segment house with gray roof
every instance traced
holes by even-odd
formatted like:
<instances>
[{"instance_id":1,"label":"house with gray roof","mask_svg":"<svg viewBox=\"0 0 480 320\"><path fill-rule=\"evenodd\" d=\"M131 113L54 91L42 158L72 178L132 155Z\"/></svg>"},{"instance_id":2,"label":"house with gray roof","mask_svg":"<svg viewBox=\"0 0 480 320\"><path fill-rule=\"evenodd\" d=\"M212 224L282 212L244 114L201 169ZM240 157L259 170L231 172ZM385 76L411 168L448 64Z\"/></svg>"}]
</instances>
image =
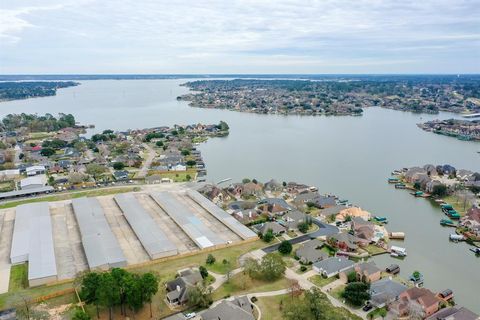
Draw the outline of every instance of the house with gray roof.
<instances>
[{"instance_id":1,"label":"house with gray roof","mask_svg":"<svg viewBox=\"0 0 480 320\"><path fill-rule=\"evenodd\" d=\"M329 278L334 276L348 269L352 268L355 264L355 262L348 259L348 258L344 257L336 256L338 257L333 257L317 262L313 264L313 269L324 277Z\"/></svg>"},{"instance_id":2,"label":"house with gray roof","mask_svg":"<svg viewBox=\"0 0 480 320\"><path fill-rule=\"evenodd\" d=\"M464 307L451 307L449 308L445 308L440 310L431 316L425 319L428 320L479 320L480 316L479 315Z\"/></svg>"},{"instance_id":3,"label":"house with gray roof","mask_svg":"<svg viewBox=\"0 0 480 320\"><path fill-rule=\"evenodd\" d=\"M296 251L295 255L298 257L300 262L306 264L311 264L328 258L329 254L321 250L324 244L323 242L317 239L313 239L308 241L300 246Z\"/></svg>"},{"instance_id":4,"label":"house with gray roof","mask_svg":"<svg viewBox=\"0 0 480 320\"><path fill-rule=\"evenodd\" d=\"M173 305L182 305L188 301L188 288L195 286L202 281L202 277L198 269L186 269L178 272L177 277L173 280L166 283L166 288L167 292L166 297L168 302Z\"/></svg>"},{"instance_id":5,"label":"house with gray roof","mask_svg":"<svg viewBox=\"0 0 480 320\"><path fill-rule=\"evenodd\" d=\"M400 294L408 289L406 286L396 281L394 281L388 278L385 278L371 283L370 288L370 292L371 298L370 300L372 305L378 308L384 307L392 302L397 300Z\"/></svg>"},{"instance_id":6,"label":"house with gray roof","mask_svg":"<svg viewBox=\"0 0 480 320\"><path fill-rule=\"evenodd\" d=\"M272 230L274 235L277 235L282 234L286 232L286 228L276 222L265 222L265 223L257 225L254 226L254 228L257 232L262 234L263 235L270 229Z\"/></svg>"},{"instance_id":7,"label":"house with gray roof","mask_svg":"<svg viewBox=\"0 0 480 320\"><path fill-rule=\"evenodd\" d=\"M205 320L255 320L253 313L253 306L246 295L241 297L237 297L232 300L224 300L215 306L201 313L200 319Z\"/></svg>"},{"instance_id":8,"label":"house with gray roof","mask_svg":"<svg viewBox=\"0 0 480 320\"><path fill-rule=\"evenodd\" d=\"M300 211L296 210L292 211L289 211L282 217L282 221L280 223L288 229L297 229L299 224L307 221L307 215L304 213Z\"/></svg>"}]
</instances>

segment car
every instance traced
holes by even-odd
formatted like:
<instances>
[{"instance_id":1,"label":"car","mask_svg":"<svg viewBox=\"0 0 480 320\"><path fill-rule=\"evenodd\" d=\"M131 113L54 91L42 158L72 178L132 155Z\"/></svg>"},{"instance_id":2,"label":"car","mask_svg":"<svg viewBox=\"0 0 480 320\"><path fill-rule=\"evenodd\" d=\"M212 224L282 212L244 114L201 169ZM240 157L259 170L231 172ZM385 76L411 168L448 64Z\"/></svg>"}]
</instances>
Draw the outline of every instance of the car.
<instances>
[{"instance_id":1,"label":"car","mask_svg":"<svg viewBox=\"0 0 480 320\"><path fill-rule=\"evenodd\" d=\"M371 310L372 308L373 310L373 307L370 303L366 302L368 303L361 309L366 312L367 312Z\"/></svg>"},{"instance_id":2,"label":"car","mask_svg":"<svg viewBox=\"0 0 480 320\"><path fill-rule=\"evenodd\" d=\"M190 312L192 313L188 313L184 314L186 320L187 319L191 319L195 317L196 315L196 313L194 312Z\"/></svg>"}]
</instances>

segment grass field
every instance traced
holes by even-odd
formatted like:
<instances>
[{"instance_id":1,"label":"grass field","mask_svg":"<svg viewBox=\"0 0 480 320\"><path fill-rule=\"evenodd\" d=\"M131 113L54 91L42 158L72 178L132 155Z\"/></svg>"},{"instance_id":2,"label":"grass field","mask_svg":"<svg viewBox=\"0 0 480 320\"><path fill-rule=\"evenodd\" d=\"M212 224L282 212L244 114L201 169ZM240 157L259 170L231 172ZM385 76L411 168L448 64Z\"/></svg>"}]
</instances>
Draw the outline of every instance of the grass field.
<instances>
[{"instance_id":1,"label":"grass field","mask_svg":"<svg viewBox=\"0 0 480 320\"><path fill-rule=\"evenodd\" d=\"M169 172L161 171L149 171L148 176L154 175L158 175L162 178L167 178L172 180L175 182L184 182L189 181L186 176L188 175L191 177L190 180L194 179L197 173L196 169L191 169L191 168L184 171L167 171Z\"/></svg>"},{"instance_id":2,"label":"grass field","mask_svg":"<svg viewBox=\"0 0 480 320\"><path fill-rule=\"evenodd\" d=\"M445 200L444 201L452 205L455 210L462 216L464 216L471 206L467 203L466 203L464 208L464 201L455 196L451 195L441 199Z\"/></svg>"},{"instance_id":3,"label":"grass field","mask_svg":"<svg viewBox=\"0 0 480 320\"><path fill-rule=\"evenodd\" d=\"M320 288L329 284L338 279L335 277L325 278L319 275L315 275L315 276L309 278L308 280L310 281Z\"/></svg>"},{"instance_id":4,"label":"grass field","mask_svg":"<svg viewBox=\"0 0 480 320\"><path fill-rule=\"evenodd\" d=\"M42 197L36 198L32 198L23 200L8 202L4 204L0 205L0 209L3 209L15 207L19 205L30 203L39 202L49 201L51 202L55 201L66 200L83 197L92 197L101 196L134 191L134 187L124 187L120 188L98 189L93 190L72 192L64 193L56 195Z\"/></svg>"},{"instance_id":5,"label":"grass field","mask_svg":"<svg viewBox=\"0 0 480 320\"><path fill-rule=\"evenodd\" d=\"M28 287L28 265L29 264L25 263L23 264L15 265L11 267L10 272L9 288L9 292L15 292L24 289Z\"/></svg>"},{"instance_id":6,"label":"grass field","mask_svg":"<svg viewBox=\"0 0 480 320\"><path fill-rule=\"evenodd\" d=\"M9 181L6 181L0 182L0 192L6 192L13 191L15 187L15 184L13 180Z\"/></svg>"},{"instance_id":7,"label":"grass field","mask_svg":"<svg viewBox=\"0 0 480 320\"><path fill-rule=\"evenodd\" d=\"M259 307L262 313L262 320L273 320L282 319L282 313L280 304L282 300L288 299L291 297L287 295L277 295L279 296L266 297L262 297L258 298L258 301L254 303Z\"/></svg>"},{"instance_id":8,"label":"grass field","mask_svg":"<svg viewBox=\"0 0 480 320\"><path fill-rule=\"evenodd\" d=\"M242 274L244 273L240 273L233 276L228 283L223 284L218 290L213 293L213 300L221 299L226 297L240 295L248 293L259 292L274 291L288 288L289 284L288 280L283 277L276 281L268 282L252 279L247 275Z\"/></svg>"},{"instance_id":9,"label":"grass field","mask_svg":"<svg viewBox=\"0 0 480 320\"><path fill-rule=\"evenodd\" d=\"M386 252L386 250L377 246L369 244L365 249L369 254L374 255L381 254Z\"/></svg>"}]
</instances>

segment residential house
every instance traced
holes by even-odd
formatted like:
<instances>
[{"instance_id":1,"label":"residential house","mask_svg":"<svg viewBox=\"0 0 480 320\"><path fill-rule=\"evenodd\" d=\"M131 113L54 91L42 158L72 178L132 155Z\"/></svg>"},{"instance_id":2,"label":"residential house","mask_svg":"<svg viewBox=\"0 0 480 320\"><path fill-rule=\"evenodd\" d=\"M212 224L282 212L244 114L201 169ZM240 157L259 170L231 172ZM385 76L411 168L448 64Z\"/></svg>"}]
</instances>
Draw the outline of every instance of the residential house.
<instances>
[{"instance_id":1,"label":"residential house","mask_svg":"<svg viewBox=\"0 0 480 320\"><path fill-rule=\"evenodd\" d=\"M233 213L233 216L238 220L244 224L257 220L260 216L255 209L245 209L243 210L238 210Z\"/></svg>"},{"instance_id":2,"label":"residential house","mask_svg":"<svg viewBox=\"0 0 480 320\"><path fill-rule=\"evenodd\" d=\"M242 195L247 196L253 196L253 195L257 196L261 194L262 192L262 186L260 183L256 183L250 182L249 183L245 183L243 186L243 190Z\"/></svg>"},{"instance_id":3,"label":"residential house","mask_svg":"<svg viewBox=\"0 0 480 320\"><path fill-rule=\"evenodd\" d=\"M268 191L282 191L283 189L283 185L280 183L273 179L264 184L264 189Z\"/></svg>"},{"instance_id":4,"label":"residential house","mask_svg":"<svg viewBox=\"0 0 480 320\"><path fill-rule=\"evenodd\" d=\"M47 169L43 166L42 166L34 165L36 166L31 166L26 168L26 172L27 176L34 176L40 174L45 174L46 170Z\"/></svg>"},{"instance_id":5,"label":"residential house","mask_svg":"<svg viewBox=\"0 0 480 320\"><path fill-rule=\"evenodd\" d=\"M363 218L357 216L352 218L352 229L354 232L355 236L361 239L363 239L369 242L372 242L375 236L375 226L372 222L364 220Z\"/></svg>"},{"instance_id":6,"label":"residential house","mask_svg":"<svg viewBox=\"0 0 480 320\"><path fill-rule=\"evenodd\" d=\"M303 244L297 249L295 253L296 257L298 257L300 262L304 264L311 264L328 258L329 254L320 249L323 247L324 243L317 239L313 239Z\"/></svg>"},{"instance_id":7,"label":"residential house","mask_svg":"<svg viewBox=\"0 0 480 320\"><path fill-rule=\"evenodd\" d=\"M374 282L370 284L370 296L371 294L370 302L374 307L381 308L386 306L395 301L399 298L400 294L409 289L404 285L400 283L389 278L385 278Z\"/></svg>"},{"instance_id":8,"label":"residential house","mask_svg":"<svg viewBox=\"0 0 480 320\"><path fill-rule=\"evenodd\" d=\"M232 300L224 300L217 304L213 307L205 311L200 314L200 319L203 320L255 320L253 313L253 306L246 295L241 297L237 297Z\"/></svg>"},{"instance_id":9,"label":"residential house","mask_svg":"<svg viewBox=\"0 0 480 320\"><path fill-rule=\"evenodd\" d=\"M259 225L255 225L254 227L257 231L257 232L262 234L263 235L270 229L272 230L274 235L278 235L282 234L286 232L286 228L280 225L279 223L275 222L266 222L264 223Z\"/></svg>"},{"instance_id":10,"label":"residential house","mask_svg":"<svg viewBox=\"0 0 480 320\"><path fill-rule=\"evenodd\" d=\"M202 281L202 277L198 269L187 269L179 271L175 279L166 283L166 288L167 292L166 297L168 302L173 305L181 305L185 304L188 300L188 288L194 286L198 284Z\"/></svg>"},{"instance_id":11,"label":"residential house","mask_svg":"<svg viewBox=\"0 0 480 320\"><path fill-rule=\"evenodd\" d=\"M390 304L389 308L389 312L391 312L394 317L402 317L407 315L411 313L420 314L424 318L431 316L433 314L439 310L440 302L441 300L435 296L436 295L426 288L413 287L408 289L400 294L398 300Z\"/></svg>"},{"instance_id":12,"label":"residential house","mask_svg":"<svg viewBox=\"0 0 480 320\"><path fill-rule=\"evenodd\" d=\"M355 262L350 260L345 257L331 257L314 263L312 268L324 277L329 278L334 276L354 266Z\"/></svg>"},{"instance_id":13,"label":"residential house","mask_svg":"<svg viewBox=\"0 0 480 320\"><path fill-rule=\"evenodd\" d=\"M354 270L357 276L357 281L361 281L367 283L371 283L377 281L381 279L381 270L372 262L365 262L355 265Z\"/></svg>"},{"instance_id":14,"label":"residential house","mask_svg":"<svg viewBox=\"0 0 480 320\"><path fill-rule=\"evenodd\" d=\"M173 165L172 164L169 168L169 171L185 171L187 170L187 166L183 163L177 163Z\"/></svg>"},{"instance_id":15,"label":"residential house","mask_svg":"<svg viewBox=\"0 0 480 320\"><path fill-rule=\"evenodd\" d=\"M444 308L435 313L427 318L425 320L480 320L480 316L479 315L464 307L460 307L454 306L456 307L452 307Z\"/></svg>"},{"instance_id":16,"label":"residential house","mask_svg":"<svg viewBox=\"0 0 480 320\"><path fill-rule=\"evenodd\" d=\"M46 176L44 175L40 175L36 176L30 177L20 180L20 189L23 190L37 189L45 186L46 182Z\"/></svg>"},{"instance_id":17,"label":"residential house","mask_svg":"<svg viewBox=\"0 0 480 320\"><path fill-rule=\"evenodd\" d=\"M341 212L343 210L347 208L347 206L343 205L336 205L320 210L319 214L326 218L332 216L332 215L335 216Z\"/></svg>"},{"instance_id":18,"label":"residential house","mask_svg":"<svg viewBox=\"0 0 480 320\"><path fill-rule=\"evenodd\" d=\"M306 214L297 210L293 210L295 211L290 211L285 214L279 222L289 230L295 230L297 229L299 224L307 221L308 218L311 218Z\"/></svg>"},{"instance_id":19,"label":"residential house","mask_svg":"<svg viewBox=\"0 0 480 320\"><path fill-rule=\"evenodd\" d=\"M354 218L355 217L359 217L366 221L370 220L371 218L371 214L367 211L360 209L362 208L356 207L349 207L347 208L342 210L336 215L335 220L344 222L343 221L347 220L348 217Z\"/></svg>"},{"instance_id":20,"label":"residential house","mask_svg":"<svg viewBox=\"0 0 480 320\"><path fill-rule=\"evenodd\" d=\"M460 223L462 226L467 228L471 230L480 230L480 208L476 207L472 207L472 208L468 210L465 216L460 219Z\"/></svg>"},{"instance_id":21,"label":"residential house","mask_svg":"<svg viewBox=\"0 0 480 320\"><path fill-rule=\"evenodd\" d=\"M128 180L129 176L129 172L125 170L116 170L118 171L114 171L113 176L114 174L114 177L117 181Z\"/></svg>"},{"instance_id":22,"label":"residential house","mask_svg":"<svg viewBox=\"0 0 480 320\"><path fill-rule=\"evenodd\" d=\"M369 242L359 238L349 233L345 232L342 232L337 234L331 235L327 237L327 242L335 248L345 252L353 252L357 250L359 246L363 246L368 245Z\"/></svg>"}]
</instances>

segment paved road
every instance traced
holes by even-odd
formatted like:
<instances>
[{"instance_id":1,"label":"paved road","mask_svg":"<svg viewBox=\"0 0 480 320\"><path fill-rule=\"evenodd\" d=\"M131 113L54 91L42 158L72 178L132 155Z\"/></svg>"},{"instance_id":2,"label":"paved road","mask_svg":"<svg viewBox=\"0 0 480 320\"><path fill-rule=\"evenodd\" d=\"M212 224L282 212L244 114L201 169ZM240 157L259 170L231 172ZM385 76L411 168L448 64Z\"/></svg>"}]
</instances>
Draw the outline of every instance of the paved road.
<instances>
[{"instance_id":1,"label":"paved road","mask_svg":"<svg viewBox=\"0 0 480 320\"><path fill-rule=\"evenodd\" d=\"M318 230L311 233L307 234L288 240L292 245L300 243L308 240L317 238L322 236L326 236L336 234L339 232L339 229L336 227L322 222L316 219L313 219L312 222L318 226ZM264 252L269 253L277 251L280 244L278 243L262 249Z\"/></svg>"}]
</instances>

